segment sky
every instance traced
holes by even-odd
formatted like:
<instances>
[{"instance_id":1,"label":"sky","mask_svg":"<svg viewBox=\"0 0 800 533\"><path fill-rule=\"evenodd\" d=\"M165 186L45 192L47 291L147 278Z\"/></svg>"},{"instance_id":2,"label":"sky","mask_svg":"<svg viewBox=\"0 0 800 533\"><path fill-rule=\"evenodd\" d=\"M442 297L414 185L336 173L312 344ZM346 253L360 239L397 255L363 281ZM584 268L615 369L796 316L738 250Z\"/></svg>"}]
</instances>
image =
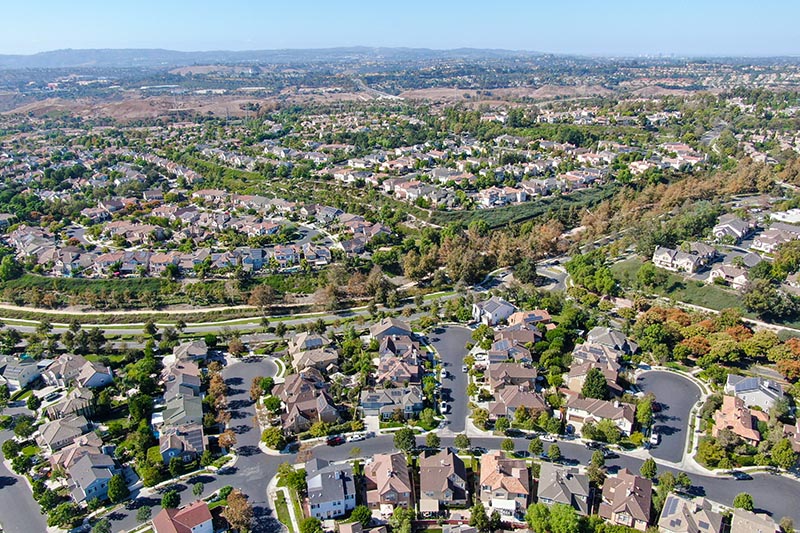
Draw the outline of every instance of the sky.
<instances>
[{"instance_id":1,"label":"sky","mask_svg":"<svg viewBox=\"0 0 800 533\"><path fill-rule=\"evenodd\" d=\"M465 47L525 50L567 54L629 56L660 54L686 56L718 55L743 56L800 55L800 1L796 0L553 0L405 0L401 1L381 0L159 0L0 0L0 54L27 54L64 48L161 48L184 51L319 48L354 45L446 49Z\"/></svg>"}]
</instances>

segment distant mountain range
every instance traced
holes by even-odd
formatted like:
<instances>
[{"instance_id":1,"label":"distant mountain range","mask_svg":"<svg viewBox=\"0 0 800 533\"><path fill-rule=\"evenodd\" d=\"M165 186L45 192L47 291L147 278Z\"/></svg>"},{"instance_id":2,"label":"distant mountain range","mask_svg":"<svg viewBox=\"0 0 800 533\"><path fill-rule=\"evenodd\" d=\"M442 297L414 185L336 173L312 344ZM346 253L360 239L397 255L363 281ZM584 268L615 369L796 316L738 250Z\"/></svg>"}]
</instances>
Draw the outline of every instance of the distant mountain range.
<instances>
[{"instance_id":1,"label":"distant mountain range","mask_svg":"<svg viewBox=\"0 0 800 533\"><path fill-rule=\"evenodd\" d=\"M524 57L536 57L544 54L537 52L466 48L447 50L438 50L419 48L396 48L340 47L342 48L244 51L212 51L186 52L158 49L68 49L51 51L28 55L0 55L0 69L97 67L95 68L163 68L202 64L225 63L293 63L324 62L344 63L367 60L398 61L442 59L478 59Z\"/></svg>"}]
</instances>

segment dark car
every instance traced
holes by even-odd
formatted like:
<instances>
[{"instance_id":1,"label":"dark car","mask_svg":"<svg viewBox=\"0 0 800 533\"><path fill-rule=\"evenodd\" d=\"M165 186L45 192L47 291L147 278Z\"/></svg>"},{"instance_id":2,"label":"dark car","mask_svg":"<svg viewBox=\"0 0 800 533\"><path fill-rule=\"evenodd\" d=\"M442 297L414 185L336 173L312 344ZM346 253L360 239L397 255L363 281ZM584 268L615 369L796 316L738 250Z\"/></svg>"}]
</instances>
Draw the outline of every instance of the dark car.
<instances>
[{"instance_id":1,"label":"dark car","mask_svg":"<svg viewBox=\"0 0 800 533\"><path fill-rule=\"evenodd\" d=\"M619 458L619 454L611 450L607 449L603 449L602 451L604 459L610 459Z\"/></svg>"},{"instance_id":2,"label":"dark car","mask_svg":"<svg viewBox=\"0 0 800 533\"><path fill-rule=\"evenodd\" d=\"M732 471L731 474L734 478L734 479L742 481L745 480L752 480L753 478L752 476L744 472L740 471Z\"/></svg>"},{"instance_id":3,"label":"dark car","mask_svg":"<svg viewBox=\"0 0 800 533\"><path fill-rule=\"evenodd\" d=\"M327 439L327 445L330 446L337 446L342 444L346 442L345 441L344 437L338 436L332 436Z\"/></svg>"},{"instance_id":4,"label":"dark car","mask_svg":"<svg viewBox=\"0 0 800 533\"><path fill-rule=\"evenodd\" d=\"M602 443L594 441L590 441L586 443L586 447L592 449L601 450L605 448L605 447Z\"/></svg>"}]
</instances>

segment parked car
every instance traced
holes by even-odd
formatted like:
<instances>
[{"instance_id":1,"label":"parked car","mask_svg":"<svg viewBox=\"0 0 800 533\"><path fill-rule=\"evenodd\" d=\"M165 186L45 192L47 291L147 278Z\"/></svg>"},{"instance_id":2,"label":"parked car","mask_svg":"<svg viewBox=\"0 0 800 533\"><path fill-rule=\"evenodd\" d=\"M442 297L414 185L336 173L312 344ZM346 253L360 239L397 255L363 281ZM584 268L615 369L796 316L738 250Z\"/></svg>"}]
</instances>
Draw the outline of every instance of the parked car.
<instances>
[{"instance_id":1,"label":"parked car","mask_svg":"<svg viewBox=\"0 0 800 533\"><path fill-rule=\"evenodd\" d=\"M345 443L345 439L343 437L339 436L332 436L327 439L327 445L330 446L337 446L342 444Z\"/></svg>"},{"instance_id":2,"label":"parked car","mask_svg":"<svg viewBox=\"0 0 800 533\"><path fill-rule=\"evenodd\" d=\"M740 471L731 471L731 475L735 478L734 479L742 481L747 480L753 480L752 476L744 472Z\"/></svg>"},{"instance_id":3,"label":"parked car","mask_svg":"<svg viewBox=\"0 0 800 533\"><path fill-rule=\"evenodd\" d=\"M355 433L348 436L347 439L348 442L354 442L361 441L366 439L366 435L362 433Z\"/></svg>"},{"instance_id":4,"label":"parked car","mask_svg":"<svg viewBox=\"0 0 800 533\"><path fill-rule=\"evenodd\" d=\"M467 365L463 365L462 368L462 372L467 373L468 371L468 369Z\"/></svg>"},{"instance_id":5,"label":"parked car","mask_svg":"<svg viewBox=\"0 0 800 533\"><path fill-rule=\"evenodd\" d=\"M609 449L603 449L602 451L604 459L610 459L619 458L619 454Z\"/></svg>"},{"instance_id":6,"label":"parked car","mask_svg":"<svg viewBox=\"0 0 800 533\"><path fill-rule=\"evenodd\" d=\"M605 447L602 443L594 441L591 441L586 443L586 447L590 449L603 450Z\"/></svg>"},{"instance_id":7,"label":"parked car","mask_svg":"<svg viewBox=\"0 0 800 533\"><path fill-rule=\"evenodd\" d=\"M653 432L650 437L649 441L651 445L658 445L660 440L660 434Z\"/></svg>"},{"instance_id":8,"label":"parked car","mask_svg":"<svg viewBox=\"0 0 800 533\"><path fill-rule=\"evenodd\" d=\"M553 436L548 434L544 434L540 436L540 439L544 442L555 442L558 440Z\"/></svg>"}]
</instances>

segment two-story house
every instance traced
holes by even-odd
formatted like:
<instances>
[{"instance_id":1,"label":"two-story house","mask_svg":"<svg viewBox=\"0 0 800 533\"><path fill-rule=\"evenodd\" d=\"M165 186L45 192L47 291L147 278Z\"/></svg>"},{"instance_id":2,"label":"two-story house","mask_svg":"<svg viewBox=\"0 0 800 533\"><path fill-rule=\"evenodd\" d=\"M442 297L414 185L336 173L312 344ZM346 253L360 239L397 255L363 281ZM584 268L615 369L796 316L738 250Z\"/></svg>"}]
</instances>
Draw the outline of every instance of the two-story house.
<instances>
[{"instance_id":1,"label":"two-story house","mask_svg":"<svg viewBox=\"0 0 800 533\"><path fill-rule=\"evenodd\" d=\"M602 497L598 513L601 517L612 523L642 531L646 530L651 518L652 484L650 480L634 474L623 468L616 476L607 478L603 484Z\"/></svg>"},{"instance_id":2,"label":"two-story house","mask_svg":"<svg viewBox=\"0 0 800 533\"><path fill-rule=\"evenodd\" d=\"M351 465L346 463L340 464L332 464L325 460L316 458L307 462L305 466L307 477L307 491L310 516L318 518L322 520L340 517L355 508L356 499L354 478Z\"/></svg>"},{"instance_id":3,"label":"two-story house","mask_svg":"<svg viewBox=\"0 0 800 533\"><path fill-rule=\"evenodd\" d=\"M451 449L443 449L437 453L421 456L419 460L420 478L420 511L425 514L438 514L442 508L451 505L466 505L469 501L469 497L467 485L467 476L465 464Z\"/></svg>"},{"instance_id":4,"label":"two-story house","mask_svg":"<svg viewBox=\"0 0 800 533\"><path fill-rule=\"evenodd\" d=\"M571 506L581 515L588 515L591 507L591 490L588 475L580 474L577 469L566 467L548 462L542 462L537 492L538 501L546 505L561 504Z\"/></svg>"},{"instance_id":5,"label":"two-story house","mask_svg":"<svg viewBox=\"0 0 800 533\"><path fill-rule=\"evenodd\" d=\"M369 508L380 510L382 515L387 516L391 515L397 506L412 509L415 501L413 486L405 456L401 453L397 452L390 454L378 454L374 456L371 463L365 465L364 469L365 485L367 492L367 501Z\"/></svg>"},{"instance_id":6,"label":"two-story house","mask_svg":"<svg viewBox=\"0 0 800 533\"><path fill-rule=\"evenodd\" d=\"M497 511L504 516L518 518L525 514L531 495L531 481L527 463L523 460L507 458L503 451L495 450L481 456L480 478L479 482L480 492L480 499L487 508L487 512Z\"/></svg>"}]
</instances>

